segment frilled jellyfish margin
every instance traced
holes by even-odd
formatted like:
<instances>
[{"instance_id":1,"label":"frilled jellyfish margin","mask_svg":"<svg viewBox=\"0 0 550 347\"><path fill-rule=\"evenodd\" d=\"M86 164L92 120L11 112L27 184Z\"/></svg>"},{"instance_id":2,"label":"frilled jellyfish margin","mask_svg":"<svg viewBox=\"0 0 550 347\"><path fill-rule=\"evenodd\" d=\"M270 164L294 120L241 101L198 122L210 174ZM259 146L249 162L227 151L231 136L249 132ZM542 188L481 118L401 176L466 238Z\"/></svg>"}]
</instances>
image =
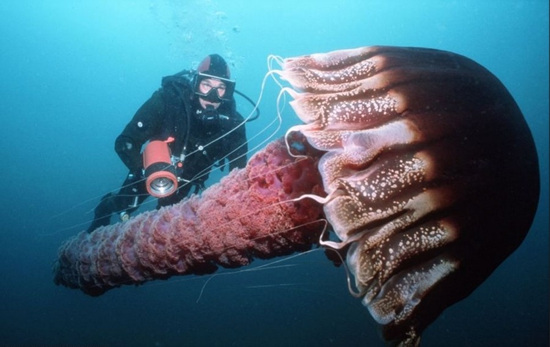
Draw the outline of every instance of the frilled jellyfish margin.
<instances>
[{"instance_id":1,"label":"frilled jellyfish margin","mask_svg":"<svg viewBox=\"0 0 550 347\"><path fill-rule=\"evenodd\" d=\"M322 205L308 199L291 201L307 193L324 194L317 166L317 156L295 158L289 155L283 141L276 141L252 157L245 169L233 171L219 183L204 191L200 197L196 196L175 205L139 215L126 222L100 228L90 234L82 232L67 241L60 247L58 260L54 266L55 284L80 289L89 295L97 296L112 288L127 284L139 284L149 280L167 278L173 275L212 273L218 266L235 267L249 264L253 258L270 258L308 249L317 241L325 223L316 221L322 218Z\"/></svg>"}]
</instances>

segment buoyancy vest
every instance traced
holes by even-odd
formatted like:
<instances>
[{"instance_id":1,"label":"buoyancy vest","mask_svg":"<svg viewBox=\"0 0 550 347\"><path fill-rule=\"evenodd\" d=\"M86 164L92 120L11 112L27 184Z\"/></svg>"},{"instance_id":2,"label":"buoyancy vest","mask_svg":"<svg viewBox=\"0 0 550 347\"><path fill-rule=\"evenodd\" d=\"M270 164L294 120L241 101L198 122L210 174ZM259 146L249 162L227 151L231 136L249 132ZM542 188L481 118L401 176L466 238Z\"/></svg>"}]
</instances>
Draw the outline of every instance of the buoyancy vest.
<instances>
[{"instance_id":1,"label":"buoyancy vest","mask_svg":"<svg viewBox=\"0 0 550 347\"><path fill-rule=\"evenodd\" d=\"M232 148L231 138L222 136L242 122L243 118L236 111L235 101L225 102L221 104L218 110L219 122L215 127L207 126L197 117L203 111L193 93L192 82L188 73L180 73L171 76L167 76L162 79L163 97L167 113L163 121L163 131L160 135L162 140L172 137L174 141L169 144L173 156L180 159L182 164L178 170L178 176L185 180L196 181L201 185L208 177L211 167L217 164L223 166L224 158L228 153L228 149Z\"/></svg>"}]
</instances>

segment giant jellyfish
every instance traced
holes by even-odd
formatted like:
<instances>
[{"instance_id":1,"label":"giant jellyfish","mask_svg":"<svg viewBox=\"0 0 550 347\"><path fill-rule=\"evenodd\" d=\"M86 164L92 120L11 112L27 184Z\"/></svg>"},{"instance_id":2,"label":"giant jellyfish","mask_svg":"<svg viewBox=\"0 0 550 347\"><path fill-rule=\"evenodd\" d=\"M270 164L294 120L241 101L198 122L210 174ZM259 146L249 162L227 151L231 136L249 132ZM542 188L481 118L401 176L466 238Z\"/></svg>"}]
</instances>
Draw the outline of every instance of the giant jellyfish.
<instances>
[{"instance_id":1,"label":"giant jellyfish","mask_svg":"<svg viewBox=\"0 0 550 347\"><path fill-rule=\"evenodd\" d=\"M291 84L284 90L294 99L290 104L303 123L288 130L285 142L276 141L252 157L245 169L236 171L203 193L179 204L144 214L124 223L99 229L90 234L82 232L62 245L54 270L56 283L80 289L91 295L100 295L110 288L180 274L213 272L219 266L234 267L248 264L255 257L267 258L303 251L317 243L343 256L353 280L349 291L360 299L380 326L384 340L406 346L418 346L423 330L448 307L466 297L488 277L498 265L520 245L530 227L538 201L539 189L538 161L531 133L515 101L497 78L474 61L453 53L423 48L365 47L279 60L282 69L271 72Z\"/></svg>"}]
</instances>

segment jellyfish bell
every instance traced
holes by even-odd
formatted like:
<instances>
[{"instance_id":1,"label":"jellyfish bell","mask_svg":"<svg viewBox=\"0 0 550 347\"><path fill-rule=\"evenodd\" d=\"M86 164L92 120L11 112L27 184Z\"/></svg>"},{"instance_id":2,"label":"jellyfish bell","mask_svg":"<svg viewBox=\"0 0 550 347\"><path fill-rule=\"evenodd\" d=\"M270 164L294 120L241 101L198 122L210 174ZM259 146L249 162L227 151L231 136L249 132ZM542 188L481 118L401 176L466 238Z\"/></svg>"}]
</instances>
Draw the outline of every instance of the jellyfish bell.
<instances>
[{"instance_id":1,"label":"jellyfish bell","mask_svg":"<svg viewBox=\"0 0 550 347\"><path fill-rule=\"evenodd\" d=\"M291 105L300 119L306 123L289 130L302 132L313 147L325 152L318 165L327 196L324 200L325 215L340 242L321 242L324 246L347 250L347 264L354 277L357 292L375 320L381 325L385 339L407 345L418 345L422 332L444 309L467 296L488 277L497 266L520 245L531 225L538 201L539 189L538 159L531 133L517 104L501 82L487 70L470 59L453 53L423 48L366 47L284 59L279 75L293 87Z\"/></svg>"}]
</instances>

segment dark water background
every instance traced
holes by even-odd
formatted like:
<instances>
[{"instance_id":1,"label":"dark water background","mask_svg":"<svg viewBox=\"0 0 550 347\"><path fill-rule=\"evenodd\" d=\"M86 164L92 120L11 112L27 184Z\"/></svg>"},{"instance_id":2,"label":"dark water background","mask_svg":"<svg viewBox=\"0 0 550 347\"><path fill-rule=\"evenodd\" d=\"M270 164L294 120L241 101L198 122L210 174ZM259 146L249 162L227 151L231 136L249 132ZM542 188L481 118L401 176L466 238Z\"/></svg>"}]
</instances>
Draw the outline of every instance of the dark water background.
<instances>
[{"instance_id":1,"label":"dark water background","mask_svg":"<svg viewBox=\"0 0 550 347\"><path fill-rule=\"evenodd\" d=\"M548 1L285 1L0 1L0 77L0 142L2 194L0 244L0 345L23 346L382 346L368 312L346 290L344 269L333 267L319 250L281 263L269 270L218 275L205 284L209 277L181 277L140 286L116 289L97 299L53 284L51 269L59 244L88 225L94 205L105 192L118 188L127 171L112 149L114 139L144 101L159 85L161 76L195 66L204 55L217 51L230 61L238 89L255 99L259 95L269 53L286 57L370 45L422 46L453 51L474 59L496 74L514 95L533 132L541 159L542 197L533 227L522 246L470 297L447 310L424 334L424 346L548 346L548 156L549 96L548 79ZM276 115L275 99L279 89L268 81L261 106L262 118L247 127L250 135L264 128ZM288 110L280 133L297 121Z\"/></svg>"}]
</instances>

